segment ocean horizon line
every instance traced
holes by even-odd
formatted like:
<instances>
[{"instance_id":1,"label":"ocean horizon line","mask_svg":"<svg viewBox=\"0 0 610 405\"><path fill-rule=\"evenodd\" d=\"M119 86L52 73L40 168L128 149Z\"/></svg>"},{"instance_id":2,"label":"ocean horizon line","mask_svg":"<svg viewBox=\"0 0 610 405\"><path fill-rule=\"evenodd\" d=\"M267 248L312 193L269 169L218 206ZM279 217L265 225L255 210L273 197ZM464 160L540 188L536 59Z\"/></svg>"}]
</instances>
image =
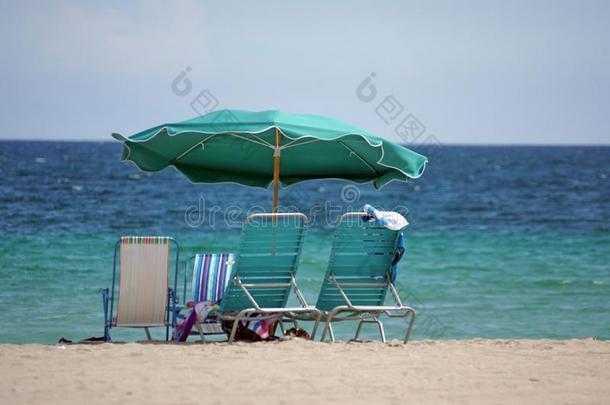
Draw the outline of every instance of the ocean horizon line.
<instances>
[{"instance_id":1,"label":"ocean horizon line","mask_svg":"<svg viewBox=\"0 0 610 405\"><path fill-rule=\"evenodd\" d=\"M438 145L454 147L610 147L610 143L486 143L452 142L442 142ZM117 141L113 139L77 139L55 138L48 139L36 138L23 139L13 138L0 138L0 143L11 142L27 143L28 142L34 142L81 143L117 143ZM420 144L416 145L412 144L399 143L400 145L409 146L413 148L420 147L429 147L434 145L428 144Z\"/></svg>"}]
</instances>

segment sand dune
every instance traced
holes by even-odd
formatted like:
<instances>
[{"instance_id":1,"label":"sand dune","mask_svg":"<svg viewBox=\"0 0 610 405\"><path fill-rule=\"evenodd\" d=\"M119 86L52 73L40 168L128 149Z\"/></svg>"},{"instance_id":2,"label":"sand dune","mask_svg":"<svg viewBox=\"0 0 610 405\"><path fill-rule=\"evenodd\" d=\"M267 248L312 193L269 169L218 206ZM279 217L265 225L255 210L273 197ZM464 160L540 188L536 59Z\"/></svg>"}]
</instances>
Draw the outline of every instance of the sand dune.
<instances>
[{"instance_id":1,"label":"sand dune","mask_svg":"<svg viewBox=\"0 0 610 405\"><path fill-rule=\"evenodd\" d=\"M392 403L517 403L560 404L564 403L595 404L610 403L610 342L590 340L479 340L457 341L414 341L405 346L396 342L385 345L380 343L315 343L296 339L277 343L187 345L179 346L163 344L112 344L55 346L32 345L0 345L0 404L32 403L99 404L103 403L200 404L297 404L338 403L363 404Z\"/></svg>"}]
</instances>

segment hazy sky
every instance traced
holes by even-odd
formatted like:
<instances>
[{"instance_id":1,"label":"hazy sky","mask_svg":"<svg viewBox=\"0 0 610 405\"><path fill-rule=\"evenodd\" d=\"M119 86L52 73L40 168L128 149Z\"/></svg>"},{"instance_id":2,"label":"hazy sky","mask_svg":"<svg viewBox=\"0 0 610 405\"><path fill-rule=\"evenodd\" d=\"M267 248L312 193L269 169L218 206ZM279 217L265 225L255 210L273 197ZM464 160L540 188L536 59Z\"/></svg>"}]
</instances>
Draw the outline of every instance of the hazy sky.
<instances>
[{"instance_id":1,"label":"hazy sky","mask_svg":"<svg viewBox=\"0 0 610 405\"><path fill-rule=\"evenodd\" d=\"M610 1L401 1L213 2L181 1L174 4L164 1L37 2L0 0L0 49L2 57L0 80L0 116L3 126L0 138L110 139L111 131L128 135L161 123L188 119L207 108L274 109L333 116L396 141L395 125L412 113L425 127L425 133L448 143L610 143ZM366 102L357 97L357 87L373 72L374 99ZM376 111L390 110L386 97L394 96L394 112L381 118ZM204 107L200 93L204 91L216 100ZM185 81L179 80L172 91L172 81L189 66ZM367 96L372 88L364 85Z\"/></svg>"}]
</instances>

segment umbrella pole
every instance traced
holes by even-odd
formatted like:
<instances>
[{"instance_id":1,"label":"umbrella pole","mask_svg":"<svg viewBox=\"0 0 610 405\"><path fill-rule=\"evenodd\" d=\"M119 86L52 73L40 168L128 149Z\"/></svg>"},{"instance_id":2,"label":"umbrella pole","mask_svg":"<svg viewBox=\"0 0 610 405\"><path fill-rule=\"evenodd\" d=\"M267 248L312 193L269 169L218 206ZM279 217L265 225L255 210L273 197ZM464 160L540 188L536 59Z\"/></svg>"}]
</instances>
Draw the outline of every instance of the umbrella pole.
<instances>
[{"instance_id":1,"label":"umbrella pole","mask_svg":"<svg viewBox=\"0 0 610 405\"><path fill-rule=\"evenodd\" d=\"M279 149L280 143L281 135L278 128L276 128L275 131L276 148L274 150L274 162L273 185L273 213L278 213L278 205L279 183L280 157L280 147Z\"/></svg>"}]
</instances>

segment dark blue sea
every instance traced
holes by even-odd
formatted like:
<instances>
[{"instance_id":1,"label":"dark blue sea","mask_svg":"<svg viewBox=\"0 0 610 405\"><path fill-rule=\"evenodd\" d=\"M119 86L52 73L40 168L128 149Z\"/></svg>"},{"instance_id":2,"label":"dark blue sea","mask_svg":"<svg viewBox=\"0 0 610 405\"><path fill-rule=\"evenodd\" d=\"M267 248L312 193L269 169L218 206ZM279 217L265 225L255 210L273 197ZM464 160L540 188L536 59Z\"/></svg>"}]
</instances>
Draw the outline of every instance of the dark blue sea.
<instances>
[{"instance_id":1,"label":"dark blue sea","mask_svg":"<svg viewBox=\"0 0 610 405\"><path fill-rule=\"evenodd\" d=\"M337 215L368 203L381 209L400 210L410 222L405 234L408 250L398 270L398 289L405 301L415 307L419 315L414 331L414 339L517 338L610 338L610 147L443 146L431 154L429 167L423 177L408 184L393 183L378 192L369 184L361 185L335 180L306 182L281 190L279 199L286 210L300 210L311 219L297 278L309 301L315 301L329 255L331 234ZM63 336L75 340L103 334L102 300L97 290L110 285L115 241L122 235L171 235L180 242L183 261L196 252L235 251L241 223L248 213L271 209L271 191L234 185L192 184L173 168L157 173L142 173L130 164L121 163L119 143L34 142L0 141L0 342L30 342L53 343ZM132 340L144 338L142 331L115 331L115 339ZM400 322L386 321L389 338L403 335ZM350 338L348 326L338 329L341 338Z\"/></svg>"}]
</instances>

